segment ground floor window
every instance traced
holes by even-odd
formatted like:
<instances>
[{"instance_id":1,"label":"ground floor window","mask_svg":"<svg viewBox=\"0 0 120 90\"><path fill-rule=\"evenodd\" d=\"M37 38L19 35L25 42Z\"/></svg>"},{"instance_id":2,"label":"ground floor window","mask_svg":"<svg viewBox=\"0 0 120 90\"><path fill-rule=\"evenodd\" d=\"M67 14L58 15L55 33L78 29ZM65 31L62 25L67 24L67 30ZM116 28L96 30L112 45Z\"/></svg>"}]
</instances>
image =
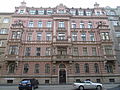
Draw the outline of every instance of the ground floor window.
<instances>
[{"instance_id":1,"label":"ground floor window","mask_svg":"<svg viewBox=\"0 0 120 90\"><path fill-rule=\"evenodd\" d=\"M45 84L49 84L49 80L45 80Z\"/></svg>"},{"instance_id":2,"label":"ground floor window","mask_svg":"<svg viewBox=\"0 0 120 90\"><path fill-rule=\"evenodd\" d=\"M9 84L12 84L13 82L13 80L7 80L8 85Z\"/></svg>"},{"instance_id":3,"label":"ground floor window","mask_svg":"<svg viewBox=\"0 0 120 90\"><path fill-rule=\"evenodd\" d=\"M102 81L100 79L96 79L96 82L99 83Z\"/></svg>"},{"instance_id":4,"label":"ground floor window","mask_svg":"<svg viewBox=\"0 0 120 90\"><path fill-rule=\"evenodd\" d=\"M109 82L115 82L115 79L109 79Z\"/></svg>"}]
</instances>

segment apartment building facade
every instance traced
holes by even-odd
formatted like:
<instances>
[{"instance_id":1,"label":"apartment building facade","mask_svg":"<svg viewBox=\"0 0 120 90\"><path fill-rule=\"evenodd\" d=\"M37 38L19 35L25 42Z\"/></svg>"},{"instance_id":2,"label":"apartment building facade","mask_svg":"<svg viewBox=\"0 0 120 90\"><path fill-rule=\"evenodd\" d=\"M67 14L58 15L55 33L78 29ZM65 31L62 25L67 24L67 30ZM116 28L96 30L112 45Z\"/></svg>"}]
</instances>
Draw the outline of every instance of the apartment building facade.
<instances>
[{"instance_id":1,"label":"apartment building facade","mask_svg":"<svg viewBox=\"0 0 120 90\"><path fill-rule=\"evenodd\" d=\"M115 8L107 7L105 8L107 16L108 16L109 24L111 32L112 38L113 36L114 47L116 55L116 58L118 62L119 66L119 73L120 71L120 6L118 6Z\"/></svg>"},{"instance_id":2,"label":"apartment building facade","mask_svg":"<svg viewBox=\"0 0 120 90\"><path fill-rule=\"evenodd\" d=\"M103 8L99 7L99 4L95 3L94 8L85 8L87 9L79 8L69 8L61 4L53 8L42 8L27 7L25 2L21 2L20 6L15 8L15 12L12 16L12 20L9 33L5 56L5 62L2 71L1 79L3 83L18 83L21 79L26 78L34 78L38 79L40 84L69 84L78 81L90 80L95 82L99 82L106 83L112 82L118 83L120 80L118 70L118 65L113 47L113 42L110 33L108 18Z\"/></svg>"},{"instance_id":3,"label":"apartment building facade","mask_svg":"<svg viewBox=\"0 0 120 90\"><path fill-rule=\"evenodd\" d=\"M11 21L11 15L14 13L0 13L0 71L1 72L2 69L3 63L5 60L5 49L7 46L7 38L9 30L9 28ZM0 72L0 74L1 77L1 73Z\"/></svg>"}]
</instances>

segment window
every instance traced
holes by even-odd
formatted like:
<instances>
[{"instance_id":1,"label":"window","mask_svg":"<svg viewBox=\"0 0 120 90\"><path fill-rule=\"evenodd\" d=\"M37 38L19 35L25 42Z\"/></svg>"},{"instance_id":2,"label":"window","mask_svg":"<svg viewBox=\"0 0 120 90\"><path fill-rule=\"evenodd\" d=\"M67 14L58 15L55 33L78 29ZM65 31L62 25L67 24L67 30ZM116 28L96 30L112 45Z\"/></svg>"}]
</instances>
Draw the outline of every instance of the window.
<instances>
[{"instance_id":1,"label":"window","mask_svg":"<svg viewBox=\"0 0 120 90\"><path fill-rule=\"evenodd\" d=\"M4 41L0 40L0 46L4 46Z\"/></svg>"},{"instance_id":2,"label":"window","mask_svg":"<svg viewBox=\"0 0 120 90\"><path fill-rule=\"evenodd\" d=\"M35 64L35 68L34 73L39 73L39 64Z\"/></svg>"},{"instance_id":3,"label":"window","mask_svg":"<svg viewBox=\"0 0 120 90\"><path fill-rule=\"evenodd\" d=\"M57 13L62 14L66 13L65 12L65 10L63 9L61 9L57 11Z\"/></svg>"},{"instance_id":4,"label":"window","mask_svg":"<svg viewBox=\"0 0 120 90\"><path fill-rule=\"evenodd\" d=\"M59 28L64 28L65 26L64 27L64 22L60 21L62 22L59 22Z\"/></svg>"},{"instance_id":5,"label":"window","mask_svg":"<svg viewBox=\"0 0 120 90\"><path fill-rule=\"evenodd\" d=\"M86 41L86 33L84 32L83 31L81 35L82 41Z\"/></svg>"},{"instance_id":6,"label":"window","mask_svg":"<svg viewBox=\"0 0 120 90\"><path fill-rule=\"evenodd\" d=\"M92 28L92 22L88 22L88 28Z\"/></svg>"},{"instance_id":7,"label":"window","mask_svg":"<svg viewBox=\"0 0 120 90\"><path fill-rule=\"evenodd\" d=\"M97 55L96 48L97 47L92 47L92 56L96 56Z\"/></svg>"},{"instance_id":8,"label":"window","mask_svg":"<svg viewBox=\"0 0 120 90\"><path fill-rule=\"evenodd\" d=\"M7 80L7 84L12 84L13 82L13 80Z\"/></svg>"},{"instance_id":9,"label":"window","mask_svg":"<svg viewBox=\"0 0 120 90\"><path fill-rule=\"evenodd\" d=\"M25 56L30 56L31 48L32 47L26 47Z\"/></svg>"},{"instance_id":10,"label":"window","mask_svg":"<svg viewBox=\"0 0 120 90\"><path fill-rule=\"evenodd\" d=\"M50 65L49 64L45 64L45 73L49 74L50 72Z\"/></svg>"},{"instance_id":11,"label":"window","mask_svg":"<svg viewBox=\"0 0 120 90\"><path fill-rule=\"evenodd\" d=\"M79 55L78 52L78 47L73 47L73 56L78 56Z\"/></svg>"},{"instance_id":12,"label":"window","mask_svg":"<svg viewBox=\"0 0 120 90\"><path fill-rule=\"evenodd\" d=\"M79 12L78 10L78 14L82 16L84 15L84 11L80 10Z\"/></svg>"},{"instance_id":13,"label":"window","mask_svg":"<svg viewBox=\"0 0 120 90\"><path fill-rule=\"evenodd\" d=\"M95 73L99 73L99 67L97 63L95 63L94 66Z\"/></svg>"},{"instance_id":14,"label":"window","mask_svg":"<svg viewBox=\"0 0 120 90\"><path fill-rule=\"evenodd\" d=\"M28 73L29 69L29 65L28 64L24 64L24 68L23 73Z\"/></svg>"},{"instance_id":15,"label":"window","mask_svg":"<svg viewBox=\"0 0 120 90\"><path fill-rule=\"evenodd\" d=\"M0 34L8 34L8 29L4 28L0 29Z\"/></svg>"},{"instance_id":16,"label":"window","mask_svg":"<svg viewBox=\"0 0 120 90\"><path fill-rule=\"evenodd\" d=\"M84 65L85 73L89 73L89 64L87 63Z\"/></svg>"},{"instance_id":17,"label":"window","mask_svg":"<svg viewBox=\"0 0 120 90\"><path fill-rule=\"evenodd\" d=\"M78 63L76 63L75 66L75 73L80 73L80 68Z\"/></svg>"},{"instance_id":18,"label":"window","mask_svg":"<svg viewBox=\"0 0 120 90\"><path fill-rule=\"evenodd\" d=\"M9 23L10 18L9 20L9 18L4 18L3 21L3 23Z\"/></svg>"},{"instance_id":19,"label":"window","mask_svg":"<svg viewBox=\"0 0 120 90\"><path fill-rule=\"evenodd\" d=\"M97 16L100 16L100 12L98 10L96 13Z\"/></svg>"},{"instance_id":20,"label":"window","mask_svg":"<svg viewBox=\"0 0 120 90\"><path fill-rule=\"evenodd\" d=\"M29 24L28 28L29 27L33 27L34 26L34 22L32 21L30 21Z\"/></svg>"},{"instance_id":21,"label":"window","mask_svg":"<svg viewBox=\"0 0 120 90\"><path fill-rule=\"evenodd\" d=\"M65 33L58 33L58 40L65 40Z\"/></svg>"},{"instance_id":22,"label":"window","mask_svg":"<svg viewBox=\"0 0 120 90\"><path fill-rule=\"evenodd\" d=\"M109 82L114 83L115 81L115 79L109 79Z\"/></svg>"},{"instance_id":23,"label":"window","mask_svg":"<svg viewBox=\"0 0 120 90\"><path fill-rule=\"evenodd\" d=\"M52 14L52 10L47 10L47 15L51 15Z\"/></svg>"},{"instance_id":24,"label":"window","mask_svg":"<svg viewBox=\"0 0 120 90\"><path fill-rule=\"evenodd\" d=\"M36 56L40 56L41 49L42 48L38 47L36 49Z\"/></svg>"},{"instance_id":25,"label":"window","mask_svg":"<svg viewBox=\"0 0 120 90\"><path fill-rule=\"evenodd\" d=\"M99 83L102 81L100 79L96 79L96 82Z\"/></svg>"},{"instance_id":26,"label":"window","mask_svg":"<svg viewBox=\"0 0 120 90\"><path fill-rule=\"evenodd\" d=\"M15 65L16 64L13 63L9 64L8 69L8 73L14 73L15 71Z\"/></svg>"},{"instance_id":27,"label":"window","mask_svg":"<svg viewBox=\"0 0 120 90\"><path fill-rule=\"evenodd\" d=\"M28 41L31 41L32 39L32 32L29 32L27 38Z\"/></svg>"},{"instance_id":28,"label":"window","mask_svg":"<svg viewBox=\"0 0 120 90\"><path fill-rule=\"evenodd\" d=\"M10 46L9 50L9 54L14 55L18 55L18 46L14 45L12 46Z\"/></svg>"},{"instance_id":29,"label":"window","mask_svg":"<svg viewBox=\"0 0 120 90\"><path fill-rule=\"evenodd\" d=\"M90 33L90 41L95 41L94 33Z\"/></svg>"},{"instance_id":30,"label":"window","mask_svg":"<svg viewBox=\"0 0 120 90\"><path fill-rule=\"evenodd\" d=\"M80 28L84 28L84 23L82 22L80 22Z\"/></svg>"},{"instance_id":31,"label":"window","mask_svg":"<svg viewBox=\"0 0 120 90\"><path fill-rule=\"evenodd\" d=\"M45 84L49 84L49 80L45 80Z\"/></svg>"},{"instance_id":32,"label":"window","mask_svg":"<svg viewBox=\"0 0 120 90\"><path fill-rule=\"evenodd\" d=\"M110 15L115 15L115 12L114 11L110 11Z\"/></svg>"},{"instance_id":33,"label":"window","mask_svg":"<svg viewBox=\"0 0 120 90\"><path fill-rule=\"evenodd\" d=\"M52 27L52 22L50 21L47 22L47 27L50 28Z\"/></svg>"},{"instance_id":34,"label":"window","mask_svg":"<svg viewBox=\"0 0 120 90\"><path fill-rule=\"evenodd\" d=\"M52 40L52 38L51 33L46 33L46 40L48 41Z\"/></svg>"},{"instance_id":35,"label":"window","mask_svg":"<svg viewBox=\"0 0 120 90\"><path fill-rule=\"evenodd\" d=\"M106 56L107 55L113 55L113 53L112 46L111 46L107 45L109 46L104 46Z\"/></svg>"},{"instance_id":36,"label":"window","mask_svg":"<svg viewBox=\"0 0 120 90\"><path fill-rule=\"evenodd\" d=\"M57 50L58 53L57 54L61 56L63 56L67 55L67 48L65 47L59 47L57 48L58 52Z\"/></svg>"},{"instance_id":37,"label":"window","mask_svg":"<svg viewBox=\"0 0 120 90\"><path fill-rule=\"evenodd\" d=\"M112 23L114 26L118 26L119 25L118 21L112 21Z\"/></svg>"},{"instance_id":38,"label":"window","mask_svg":"<svg viewBox=\"0 0 120 90\"><path fill-rule=\"evenodd\" d=\"M31 10L28 12L32 15L35 15L36 13L36 11L35 10Z\"/></svg>"},{"instance_id":39,"label":"window","mask_svg":"<svg viewBox=\"0 0 120 90\"><path fill-rule=\"evenodd\" d=\"M92 14L91 11L86 11L86 15L89 16L93 15Z\"/></svg>"},{"instance_id":40,"label":"window","mask_svg":"<svg viewBox=\"0 0 120 90\"><path fill-rule=\"evenodd\" d=\"M69 12L73 15L76 15L76 10L72 10Z\"/></svg>"},{"instance_id":41,"label":"window","mask_svg":"<svg viewBox=\"0 0 120 90\"><path fill-rule=\"evenodd\" d=\"M76 23L72 23L72 28L76 28Z\"/></svg>"},{"instance_id":42,"label":"window","mask_svg":"<svg viewBox=\"0 0 120 90\"><path fill-rule=\"evenodd\" d=\"M38 14L40 15L44 15L44 10L38 10Z\"/></svg>"},{"instance_id":43,"label":"window","mask_svg":"<svg viewBox=\"0 0 120 90\"><path fill-rule=\"evenodd\" d=\"M42 28L42 21L39 21L38 23L38 27L41 28Z\"/></svg>"},{"instance_id":44,"label":"window","mask_svg":"<svg viewBox=\"0 0 120 90\"><path fill-rule=\"evenodd\" d=\"M72 41L77 41L77 33L73 32L72 35Z\"/></svg>"},{"instance_id":45,"label":"window","mask_svg":"<svg viewBox=\"0 0 120 90\"><path fill-rule=\"evenodd\" d=\"M51 51L50 47L47 47L46 50L46 56L50 56L51 55Z\"/></svg>"},{"instance_id":46,"label":"window","mask_svg":"<svg viewBox=\"0 0 120 90\"><path fill-rule=\"evenodd\" d=\"M112 63L109 63L105 65L105 67L107 71L107 73L113 73L113 67Z\"/></svg>"},{"instance_id":47,"label":"window","mask_svg":"<svg viewBox=\"0 0 120 90\"><path fill-rule=\"evenodd\" d=\"M120 36L120 32L115 32L115 35L118 39Z\"/></svg>"},{"instance_id":48,"label":"window","mask_svg":"<svg viewBox=\"0 0 120 90\"><path fill-rule=\"evenodd\" d=\"M37 40L40 40L38 41L42 40L42 36L41 32L37 32Z\"/></svg>"},{"instance_id":49,"label":"window","mask_svg":"<svg viewBox=\"0 0 120 90\"><path fill-rule=\"evenodd\" d=\"M86 56L88 55L87 51L87 47L83 47L83 55Z\"/></svg>"},{"instance_id":50,"label":"window","mask_svg":"<svg viewBox=\"0 0 120 90\"><path fill-rule=\"evenodd\" d=\"M21 32L19 31L17 32L13 31L12 34L12 39L20 39L21 37Z\"/></svg>"},{"instance_id":51,"label":"window","mask_svg":"<svg viewBox=\"0 0 120 90\"><path fill-rule=\"evenodd\" d=\"M110 40L109 33L107 32L102 32L101 35L102 40Z\"/></svg>"},{"instance_id":52,"label":"window","mask_svg":"<svg viewBox=\"0 0 120 90\"><path fill-rule=\"evenodd\" d=\"M20 10L19 14L24 14L24 10Z\"/></svg>"}]
</instances>

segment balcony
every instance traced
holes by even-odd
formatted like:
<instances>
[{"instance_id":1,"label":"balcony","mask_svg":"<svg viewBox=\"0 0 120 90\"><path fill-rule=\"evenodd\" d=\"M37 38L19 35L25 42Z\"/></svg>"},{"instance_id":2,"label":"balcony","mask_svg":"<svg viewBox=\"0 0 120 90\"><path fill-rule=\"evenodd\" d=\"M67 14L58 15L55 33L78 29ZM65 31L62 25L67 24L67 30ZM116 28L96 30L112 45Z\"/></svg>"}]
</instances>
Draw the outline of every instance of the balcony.
<instances>
[{"instance_id":1,"label":"balcony","mask_svg":"<svg viewBox=\"0 0 120 90\"><path fill-rule=\"evenodd\" d=\"M15 61L19 59L19 56L17 55L9 55L9 54L5 56L5 60L8 61Z\"/></svg>"},{"instance_id":2,"label":"balcony","mask_svg":"<svg viewBox=\"0 0 120 90\"><path fill-rule=\"evenodd\" d=\"M21 39L10 39L9 38L8 43L20 43L21 41Z\"/></svg>"},{"instance_id":3,"label":"balcony","mask_svg":"<svg viewBox=\"0 0 120 90\"><path fill-rule=\"evenodd\" d=\"M116 60L116 56L114 55L104 55L105 60L110 61L115 61Z\"/></svg>"},{"instance_id":4,"label":"balcony","mask_svg":"<svg viewBox=\"0 0 120 90\"><path fill-rule=\"evenodd\" d=\"M72 55L53 55L52 59L54 60L52 61L72 61Z\"/></svg>"}]
</instances>

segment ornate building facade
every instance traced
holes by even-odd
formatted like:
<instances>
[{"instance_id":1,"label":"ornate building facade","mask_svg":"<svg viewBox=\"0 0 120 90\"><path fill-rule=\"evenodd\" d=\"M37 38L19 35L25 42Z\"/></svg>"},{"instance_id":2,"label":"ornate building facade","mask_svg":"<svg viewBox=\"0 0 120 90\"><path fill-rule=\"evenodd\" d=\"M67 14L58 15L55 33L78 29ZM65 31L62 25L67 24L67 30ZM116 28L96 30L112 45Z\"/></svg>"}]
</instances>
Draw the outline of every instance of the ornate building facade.
<instances>
[{"instance_id":1,"label":"ornate building facade","mask_svg":"<svg viewBox=\"0 0 120 90\"><path fill-rule=\"evenodd\" d=\"M21 79L26 78L34 78L38 79L40 84L69 84L78 81L90 80L95 82L99 82L106 83L112 82L118 83L120 80L118 70L118 66L115 54L113 47L113 42L110 33L108 18L103 8L99 7L99 4L95 3L94 8L89 8L85 9L81 8L69 8L61 4L53 8L42 8L27 7L25 2L22 2L20 6L15 8L15 12L12 16L12 22L10 28L6 50L5 62L3 67L1 77L2 83L18 83Z\"/></svg>"}]
</instances>

